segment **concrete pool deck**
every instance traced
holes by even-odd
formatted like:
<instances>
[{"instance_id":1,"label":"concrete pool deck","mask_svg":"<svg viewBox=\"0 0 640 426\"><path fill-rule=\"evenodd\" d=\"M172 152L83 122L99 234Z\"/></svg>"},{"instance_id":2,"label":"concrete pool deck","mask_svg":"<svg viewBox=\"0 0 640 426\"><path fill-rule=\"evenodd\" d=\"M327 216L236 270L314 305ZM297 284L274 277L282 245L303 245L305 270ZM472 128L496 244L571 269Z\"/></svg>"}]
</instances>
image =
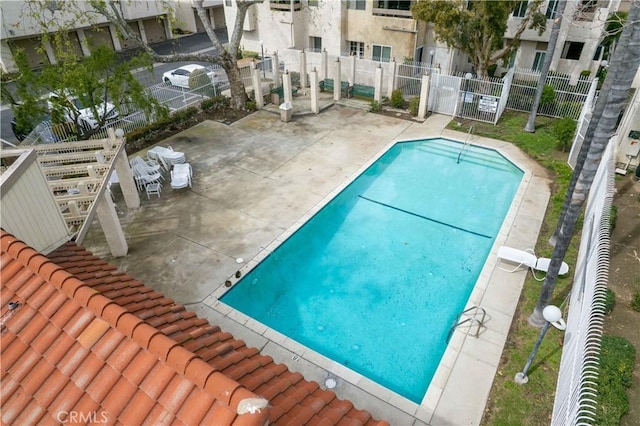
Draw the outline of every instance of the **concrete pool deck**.
<instances>
[{"instance_id":1,"label":"concrete pool deck","mask_svg":"<svg viewBox=\"0 0 640 426\"><path fill-rule=\"evenodd\" d=\"M496 268L496 251L501 244L523 249L535 246L550 195L547 172L509 143L476 137L472 143L495 148L526 171L507 217L467 306L480 306L487 312L487 318L478 338L467 335L461 328L454 333L436 374L421 404L415 404L350 370L310 350L219 302L218 297L226 291L225 280L236 282L235 272L246 273L396 141L442 136L464 141L467 134L444 129L451 117L432 115L424 123L407 121L336 105L317 115L295 116L293 121L283 124L275 114L259 111L231 125L207 121L163 142L184 153L194 170L193 189L172 190L167 181L160 197L141 195L141 208L128 211L116 187L114 191L122 225L129 245L129 255L121 258L110 257L99 223L94 224L82 244L93 252L240 339L324 387L326 378L335 378L337 395L395 425L479 424L482 416L527 272L508 273Z\"/></svg>"}]
</instances>

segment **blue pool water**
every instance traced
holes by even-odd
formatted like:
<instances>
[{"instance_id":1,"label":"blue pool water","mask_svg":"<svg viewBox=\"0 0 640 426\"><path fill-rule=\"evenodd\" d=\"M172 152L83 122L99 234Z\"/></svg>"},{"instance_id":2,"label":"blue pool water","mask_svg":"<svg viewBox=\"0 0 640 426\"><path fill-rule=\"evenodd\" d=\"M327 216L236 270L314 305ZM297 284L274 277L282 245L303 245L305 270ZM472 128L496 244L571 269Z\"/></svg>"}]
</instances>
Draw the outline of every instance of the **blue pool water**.
<instances>
[{"instance_id":1,"label":"blue pool water","mask_svg":"<svg viewBox=\"0 0 640 426\"><path fill-rule=\"evenodd\" d=\"M472 146L457 165L460 143L443 139L430 139L396 144L221 298L223 302L304 345L417 403L421 402L446 348L450 325L465 306L524 173L495 151Z\"/></svg>"}]
</instances>

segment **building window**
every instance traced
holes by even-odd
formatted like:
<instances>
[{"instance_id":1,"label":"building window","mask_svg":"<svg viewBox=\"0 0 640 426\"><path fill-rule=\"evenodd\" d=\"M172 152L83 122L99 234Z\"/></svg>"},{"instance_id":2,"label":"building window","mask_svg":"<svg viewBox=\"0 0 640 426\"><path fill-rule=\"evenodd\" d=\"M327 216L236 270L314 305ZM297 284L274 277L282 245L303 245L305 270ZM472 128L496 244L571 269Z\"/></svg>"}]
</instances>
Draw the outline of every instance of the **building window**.
<instances>
[{"instance_id":1,"label":"building window","mask_svg":"<svg viewBox=\"0 0 640 426\"><path fill-rule=\"evenodd\" d=\"M562 53L561 58L566 59L575 60L579 60L585 43L581 42L565 42L565 44Z\"/></svg>"},{"instance_id":2,"label":"building window","mask_svg":"<svg viewBox=\"0 0 640 426\"><path fill-rule=\"evenodd\" d=\"M308 6L311 7L315 7L319 6L319 0L308 0Z\"/></svg>"},{"instance_id":3,"label":"building window","mask_svg":"<svg viewBox=\"0 0 640 426\"><path fill-rule=\"evenodd\" d=\"M596 11L597 7L597 0L582 0L582 2L581 11L587 13L591 13Z\"/></svg>"},{"instance_id":4,"label":"building window","mask_svg":"<svg viewBox=\"0 0 640 426\"><path fill-rule=\"evenodd\" d=\"M310 50L314 52L321 52L322 50L322 38L320 37L311 36L310 38L309 36L310 44Z\"/></svg>"},{"instance_id":5,"label":"building window","mask_svg":"<svg viewBox=\"0 0 640 426\"><path fill-rule=\"evenodd\" d=\"M350 56L356 56L360 58L364 58L364 42L350 41L349 42L349 52Z\"/></svg>"},{"instance_id":6,"label":"building window","mask_svg":"<svg viewBox=\"0 0 640 426\"><path fill-rule=\"evenodd\" d=\"M596 61L600 61L602 58L603 49L603 45L599 44L601 45L598 45L595 52L594 53L593 60Z\"/></svg>"},{"instance_id":7,"label":"building window","mask_svg":"<svg viewBox=\"0 0 640 426\"><path fill-rule=\"evenodd\" d=\"M375 43L372 47L372 60L382 62L390 62L391 56L391 47L389 46L375 45Z\"/></svg>"},{"instance_id":8,"label":"building window","mask_svg":"<svg viewBox=\"0 0 640 426\"><path fill-rule=\"evenodd\" d=\"M555 14L557 10L558 6L558 0L549 0L545 15L547 19L553 19L555 18Z\"/></svg>"},{"instance_id":9,"label":"building window","mask_svg":"<svg viewBox=\"0 0 640 426\"><path fill-rule=\"evenodd\" d=\"M231 0L225 0L225 6L227 7L231 7L232 5Z\"/></svg>"},{"instance_id":10,"label":"building window","mask_svg":"<svg viewBox=\"0 0 640 426\"><path fill-rule=\"evenodd\" d=\"M373 14L379 16L387 16L401 18L405 18L412 19L412 14L410 9L413 2L409 0L378 0L373 3Z\"/></svg>"},{"instance_id":11,"label":"building window","mask_svg":"<svg viewBox=\"0 0 640 426\"><path fill-rule=\"evenodd\" d=\"M516 17L525 17L526 15L528 5L528 1L519 1L516 6L513 12L513 16Z\"/></svg>"},{"instance_id":12,"label":"building window","mask_svg":"<svg viewBox=\"0 0 640 426\"><path fill-rule=\"evenodd\" d=\"M409 11L412 3L410 0L378 0L376 7L382 9L387 9L404 10Z\"/></svg>"},{"instance_id":13,"label":"building window","mask_svg":"<svg viewBox=\"0 0 640 426\"><path fill-rule=\"evenodd\" d=\"M541 71L545 56L546 52L544 51L536 51L535 54L534 60L531 68L536 71Z\"/></svg>"},{"instance_id":14,"label":"building window","mask_svg":"<svg viewBox=\"0 0 640 426\"><path fill-rule=\"evenodd\" d=\"M347 9L360 10L365 10L366 8L366 0L347 0Z\"/></svg>"}]
</instances>

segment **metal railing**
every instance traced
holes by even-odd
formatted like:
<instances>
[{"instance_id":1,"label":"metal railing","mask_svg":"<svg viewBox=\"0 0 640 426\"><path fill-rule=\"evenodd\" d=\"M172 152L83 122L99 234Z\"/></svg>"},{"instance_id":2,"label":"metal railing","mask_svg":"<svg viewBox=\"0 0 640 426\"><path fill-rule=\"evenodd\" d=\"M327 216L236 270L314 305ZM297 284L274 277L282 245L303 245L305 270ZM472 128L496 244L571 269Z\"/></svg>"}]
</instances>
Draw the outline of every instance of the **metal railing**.
<instances>
[{"instance_id":1,"label":"metal railing","mask_svg":"<svg viewBox=\"0 0 640 426\"><path fill-rule=\"evenodd\" d=\"M160 83L147 88L147 92L156 99L172 113L200 103L205 99L220 94L223 89L228 88L228 82L222 69L217 69L219 78L215 83L209 83L194 89L189 89L173 86L167 83ZM78 134L67 124L54 124L47 121L40 123L19 145L36 145L79 140ZM142 112L134 111L109 121L103 126L85 139L103 139L107 137L107 128L122 128L126 133L146 126L152 120Z\"/></svg>"},{"instance_id":2,"label":"metal railing","mask_svg":"<svg viewBox=\"0 0 640 426\"><path fill-rule=\"evenodd\" d=\"M475 127L471 126L468 131L467 136L459 153L457 159L457 164L459 164L461 160L463 153L465 153L469 149L473 135L474 128Z\"/></svg>"}]
</instances>

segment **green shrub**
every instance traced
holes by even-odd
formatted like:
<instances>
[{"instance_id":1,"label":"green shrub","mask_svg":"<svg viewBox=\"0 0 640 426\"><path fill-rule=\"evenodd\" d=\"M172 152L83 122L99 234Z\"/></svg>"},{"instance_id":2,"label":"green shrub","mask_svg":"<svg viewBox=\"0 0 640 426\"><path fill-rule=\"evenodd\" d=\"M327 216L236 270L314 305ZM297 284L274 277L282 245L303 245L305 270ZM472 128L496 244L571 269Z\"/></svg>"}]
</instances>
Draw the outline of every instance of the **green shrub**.
<instances>
[{"instance_id":1,"label":"green shrub","mask_svg":"<svg viewBox=\"0 0 640 426\"><path fill-rule=\"evenodd\" d=\"M591 73L591 71L589 70L583 70L580 72L580 76L583 78L589 77Z\"/></svg>"},{"instance_id":2,"label":"green shrub","mask_svg":"<svg viewBox=\"0 0 640 426\"><path fill-rule=\"evenodd\" d=\"M257 110L257 104L255 100L251 99L245 103L245 110L249 111L253 111Z\"/></svg>"},{"instance_id":3,"label":"green shrub","mask_svg":"<svg viewBox=\"0 0 640 426\"><path fill-rule=\"evenodd\" d=\"M631 304L631 308L635 311L640 312L640 291L636 291L633 295Z\"/></svg>"},{"instance_id":4,"label":"green shrub","mask_svg":"<svg viewBox=\"0 0 640 426\"><path fill-rule=\"evenodd\" d=\"M556 137L557 143L558 148L565 152L573 140L576 128L576 122L572 118L568 117L564 117L553 124L553 129Z\"/></svg>"},{"instance_id":5,"label":"green shrub","mask_svg":"<svg viewBox=\"0 0 640 426\"><path fill-rule=\"evenodd\" d=\"M617 217L617 206L613 205L610 210L609 223L609 229L610 235L614 230L616 225Z\"/></svg>"},{"instance_id":6,"label":"green shrub","mask_svg":"<svg viewBox=\"0 0 640 426\"><path fill-rule=\"evenodd\" d=\"M374 100L374 101L371 102L370 107L370 112L378 112L382 111L383 107L382 103L378 102Z\"/></svg>"},{"instance_id":7,"label":"green shrub","mask_svg":"<svg viewBox=\"0 0 640 426\"><path fill-rule=\"evenodd\" d=\"M553 103L555 99L555 91L554 87L548 84L546 84L543 88L540 100L540 104L543 105L547 105Z\"/></svg>"},{"instance_id":8,"label":"green shrub","mask_svg":"<svg viewBox=\"0 0 640 426\"><path fill-rule=\"evenodd\" d=\"M629 411L629 401L625 389L631 387L633 380L632 376L635 360L635 348L628 340L621 337L606 335L602 337L598 378L597 407L596 418L594 423L601 426L614 425L618 426L623 415Z\"/></svg>"},{"instance_id":9,"label":"green shrub","mask_svg":"<svg viewBox=\"0 0 640 426\"><path fill-rule=\"evenodd\" d=\"M616 302L616 296L614 291L608 288L606 290L605 305L604 310L605 308L605 315L606 315L610 314L614 307Z\"/></svg>"},{"instance_id":10,"label":"green shrub","mask_svg":"<svg viewBox=\"0 0 640 426\"><path fill-rule=\"evenodd\" d=\"M242 53L242 58L259 58L260 56L259 52L250 51L246 50L243 50Z\"/></svg>"},{"instance_id":11,"label":"green shrub","mask_svg":"<svg viewBox=\"0 0 640 426\"><path fill-rule=\"evenodd\" d=\"M206 99L201 102L200 107L203 111L211 109L219 109L227 107L230 105L230 101L227 97L220 95Z\"/></svg>"},{"instance_id":12,"label":"green shrub","mask_svg":"<svg viewBox=\"0 0 640 426\"><path fill-rule=\"evenodd\" d=\"M410 114L413 116L417 116L418 114L420 99L419 97L412 97L409 102L409 106Z\"/></svg>"},{"instance_id":13,"label":"green shrub","mask_svg":"<svg viewBox=\"0 0 640 426\"><path fill-rule=\"evenodd\" d=\"M405 103L402 91L399 89L397 89L392 92L391 99L391 106L395 108L404 108Z\"/></svg>"},{"instance_id":14,"label":"green shrub","mask_svg":"<svg viewBox=\"0 0 640 426\"><path fill-rule=\"evenodd\" d=\"M161 117L161 118L143 127L139 128L127 133L127 143L133 143L153 136L157 132L169 128L169 129L177 125L186 121L199 112L198 108L191 106L177 112L170 116Z\"/></svg>"}]
</instances>

